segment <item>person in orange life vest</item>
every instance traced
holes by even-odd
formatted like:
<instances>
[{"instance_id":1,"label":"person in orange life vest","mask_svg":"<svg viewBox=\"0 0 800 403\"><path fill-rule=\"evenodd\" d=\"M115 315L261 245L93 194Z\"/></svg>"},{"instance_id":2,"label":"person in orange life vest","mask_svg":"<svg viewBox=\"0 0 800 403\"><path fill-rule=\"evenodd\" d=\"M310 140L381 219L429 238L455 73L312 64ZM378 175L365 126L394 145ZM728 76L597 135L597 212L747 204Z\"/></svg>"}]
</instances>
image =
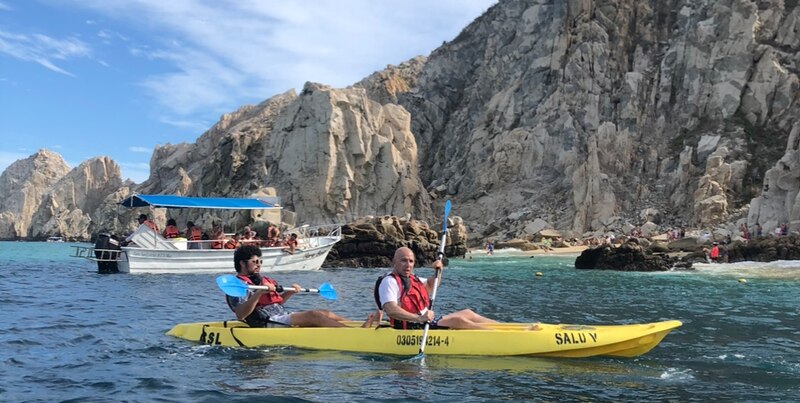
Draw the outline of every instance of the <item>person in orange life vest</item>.
<instances>
[{"instance_id":1,"label":"person in orange life vest","mask_svg":"<svg viewBox=\"0 0 800 403\"><path fill-rule=\"evenodd\" d=\"M314 310L295 312L287 312L284 308L284 303L302 287L295 283L291 287L281 288L275 280L260 274L261 262L261 251L256 245L243 245L234 252L234 262L238 278L247 284L269 286L269 290L257 289L244 298L226 296L227 303L238 319L246 322L252 327L285 326L314 327L346 327L342 322L346 319L327 310ZM371 320L368 320L367 324L371 325Z\"/></svg>"},{"instance_id":2,"label":"person in orange life vest","mask_svg":"<svg viewBox=\"0 0 800 403\"><path fill-rule=\"evenodd\" d=\"M292 233L289 239L284 242L284 247L282 248L288 252L288 253L293 255L299 244L297 240L297 235L296 233Z\"/></svg>"},{"instance_id":3,"label":"person in orange life vest","mask_svg":"<svg viewBox=\"0 0 800 403\"><path fill-rule=\"evenodd\" d=\"M220 224L215 221L212 225L213 229L211 238L214 242L211 242L211 249L223 249L224 245L224 233L222 228Z\"/></svg>"},{"instance_id":4,"label":"person in orange life vest","mask_svg":"<svg viewBox=\"0 0 800 403\"><path fill-rule=\"evenodd\" d=\"M163 233L164 238L169 239L175 238L179 237L180 233L177 226L175 219L170 218L167 222L167 224Z\"/></svg>"},{"instance_id":5,"label":"person in orange life vest","mask_svg":"<svg viewBox=\"0 0 800 403\"><path fill-rule=\"evenodd\" d=\"M396 251L392 260L392 272L386 274L379 279L376 285L376 302L385 314L389 315L392 326L399 329L412 329L423 328L425 323L430 323L430 328L471 329L481 329L488 330L485 324L497 322L482 316L468 309L463 310L438 317L429 309L430 303L429 293L433 291L435 277L427 279L419 278L413 273L415 262L415 257L413 251L406 247L401 247ZM443 266L441 260L433 262L433 268L441 270Z\"/></svg>"},{"instance_id":6,"label":"person in orange life vest","mask_svg":"<svg viewBox=\"0 0 800 403\"><path fill-rule=\"evenodd\" d=\"M720 250L717 242L713 242L712 245L713 245L710 251L709 257L713 262L717 262L720 257Z\"/></svg>"},{"instance_id":7,"label":"person in orange life vest","mask_svg":"<svg viewBox=\"0 0 800 403\"><path fill-rule=\"evenodd\" d=\"M145 224L143 225L145 225L154 231L158 233L159 231L157 226L153 221L149 220L147 215L145 214L140 214L140 215L137 220L138 220L139 225Z\"/></svg>"},{"instance_id":8,"label":"person in orange life vest","mask_svg":"<svg viewBox=\"0 0 800 403\"><path fill-rule=\"evenodd\" d=\"M241 237L239 234L235 234L233 238L226 238L224 245L225 250L226 249L235 249L240 245L240 241Z\"/></svg>"},{"instance_id":9,"label":"person in orange life vest","mask_svg":"<svg viewBox=\"0 0 800 403\"><path fill-rule=\"evenodd\" d=\"M157 233L159 232L157 227L155 223L148 219L148 216L145 214L140 214L137 219L139 226L143 224ZM129 244L132 240L134 233L130 233L123 242L123 246Z\"/></svg>"},{"instance_id":10,"label":"person in orange life vest","mask_svg":"<svg viewBox=\"0 0 800 403\"><path fill-rule=\"evenodd\" d=\"M202 231L199 226L195 226L192 221L188 221L186 231L185 229L184 235L188 240L188 249L202 249L202 244L198 241L202 241Z\"/></svg>"}]
</instances>

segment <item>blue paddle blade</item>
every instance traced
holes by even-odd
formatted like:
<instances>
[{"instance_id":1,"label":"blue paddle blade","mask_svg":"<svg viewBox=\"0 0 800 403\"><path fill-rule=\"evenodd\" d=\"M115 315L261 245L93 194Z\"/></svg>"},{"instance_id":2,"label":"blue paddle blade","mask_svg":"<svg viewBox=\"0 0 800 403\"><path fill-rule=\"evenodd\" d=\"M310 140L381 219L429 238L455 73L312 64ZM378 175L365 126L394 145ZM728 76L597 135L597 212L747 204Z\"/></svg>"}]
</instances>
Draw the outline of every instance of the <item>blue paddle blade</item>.
<instances>
[{"instance_id":1,"label":"blue paddle blade","mask_svg":"<svg viewBox=\"0 0 800 403\"><path fill-rule=\"evenodd\" d=\"M219 288L227 295L234 297L247 297L248 286L243 282L233 275L227 274L229 275L222 275L217 277L216 281Z\"/></svg>"},{"instance_id":2,"label":"blue paddle blade","mask_svg":"<svg viewBox=\"0 0 800 403\"><path fill-rule=\"evenodd\" d=\"M337 296L336 292L332 286L328 283L325 283L319 286L319 293L323 298L331 300L336 300Z\"/></svg>"},{"instance_id":3,"label":"blue paddle blade","mask_svg":"<svg viewBox=\"0 0 800 403\"><path fill-rule=\"evenodd\" d=\"M444 216L442 228L442 231L445 232L447 231L447 221L451 208L451 201L447 200L445 204L444 212Z\"/></svg>"}]
</instances>

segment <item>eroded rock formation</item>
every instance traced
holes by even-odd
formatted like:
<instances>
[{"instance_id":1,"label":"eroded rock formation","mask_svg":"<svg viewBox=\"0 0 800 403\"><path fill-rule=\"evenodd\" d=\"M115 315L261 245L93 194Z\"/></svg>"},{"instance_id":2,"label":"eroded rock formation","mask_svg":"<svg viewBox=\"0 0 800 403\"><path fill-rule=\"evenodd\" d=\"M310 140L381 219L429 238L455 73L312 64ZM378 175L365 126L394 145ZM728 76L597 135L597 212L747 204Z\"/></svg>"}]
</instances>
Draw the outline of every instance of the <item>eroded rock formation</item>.
<instances>
[{"instance_id":1,"label":"eroded rock formation","mask_svg":"<svg viewBox=\"0 0 800 403\"><path fill-rule=\"evenodd\" d=\"M342 227L342 241L336 244L324 263L324 267L379 267L390 268L392 259L397 248L407 247L414 251L418 266L424 266L436 259L439 246L441 226L436 225L432 227L424 221L393 216L383 216L375 217L369 216L361 218ZM467 251L467 236L466 229L460 217L454 216L448 220L448 234L445 251L445 256L464 256Z\"/></svg>"}]
</instances>

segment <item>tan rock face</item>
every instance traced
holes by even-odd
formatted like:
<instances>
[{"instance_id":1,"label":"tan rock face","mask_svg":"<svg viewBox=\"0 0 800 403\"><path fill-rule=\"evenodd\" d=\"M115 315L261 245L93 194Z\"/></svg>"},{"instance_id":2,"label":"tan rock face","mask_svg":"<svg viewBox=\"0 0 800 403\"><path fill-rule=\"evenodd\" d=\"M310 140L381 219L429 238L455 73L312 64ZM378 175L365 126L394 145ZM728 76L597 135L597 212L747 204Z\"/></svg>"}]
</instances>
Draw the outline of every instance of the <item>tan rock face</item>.
<instances>
[{"instance_id":1,"label":"tan rock face","mask_svg":"<svg viewBox=\"0 0 800 403\"><path fill-rule=\"evenodd\" d=\"M412 129L418 140L423 181L431 190L445 186L447 194L457 200L465 220L481 233L490 223L529 206L558 229L591 230L613 215L632 215L650 206L668 213L667 221L706 224L728 219L730 208L740 208L744 196L755 191L749 170L763 169L748 163L762 158L779 158L770 135L784 136L800 114L797 39L798 4L785 11L783 2L755 3L743 1L696 1L677 5L655 1L577 1L542 4L511 0L498 3L451 41L429 56L411 92L396 95L399 101L412 115ZM706 160L720 146L729 151L718 162L727 172L723 181L708 169ZM716 145L700 144L704 137L718 136Z\"/></svg>"},{"instance_id":2,"label":"tan rock face","mask_svg":"<svg viewBox=\"0 0 800 403\"><path fill-rule=\"evenodd\" d=\"M12 239L28 237L32 219L39 207L45 195L53 185L69 172L69 168L61 156L48 150L43 149L23 160L19 160L11 164L0 176L0 239Z\"/></svg>"},{"instance_id":3,"label":"tan rock face","mask_svg":"<svg viewBox=\"0 0 800 403\"><path fill-rule=\"evenodd\" d=\"M34 238L44 238L48 236L57 234L70 239L89 239L92 234L90 230L91 214L102 207L107 196L117 191L122 185L122 181L119 166L112 160L107 157L97 157L92 159L85 161L65 175L57 182L50 186L36 212L31 220L28 236Z\"/></svg>"},{"instance_id":4,"label":"tan rock face","mask_svg":"<svg viewBox=\"0 0 800 403\"><path fill-rule=\"evenodd\" d=\"M193 144L162 145L152 154L150 179L139 186L105 186L75 178L57 188L64 198L51 189L68 171L62 159L45 151L10 166L0 177L0 238L26 237L53 230L74 232L131 225L127 215L116 224L96 201L102 195L124 196L131 192L237 196L273 192L306 223L347 222L364 215L407 215L430 222L448 197L475 235L508 239L524 236L528 224L542 219L557 229L579 233L611 229L608 223L643 223L637 213L650 207L660 211L664 223L705 226L738 220L752 198L747 222L768 228L786 221L800 229L800 158L798 154L800 103L800 3L783 1L704 0L677 2L622 0L546 2L504 0L491 8L456 37L425 58L417 58L374 74L345 90L308 83L299 95L291 91L225 115ZM243 223L253 221L247 214L170 212L181 224L189 219L209 226L212 219ZM103 178L94 167L82 178Z\"/></svg>"},{"instance_id":5,"label":"tan rock face","mask_svg":"<svg viewBox=\"0 0 800 403\"><path fill-rule=\"evenodd\" d=\"M335 90L323 85L307 83L299 97L288 106L276 122L272 134L264 147L268 172L265 179L268 185L277 189L284 205L311 222L341 222L363 215L410 215L420 219L428 219L432 216L430 199L419 178L416 141L410 130L410 115L401 107L390 104L382 105L368 98L364 89L356 88Z\"/></svg>"}]
</instances>

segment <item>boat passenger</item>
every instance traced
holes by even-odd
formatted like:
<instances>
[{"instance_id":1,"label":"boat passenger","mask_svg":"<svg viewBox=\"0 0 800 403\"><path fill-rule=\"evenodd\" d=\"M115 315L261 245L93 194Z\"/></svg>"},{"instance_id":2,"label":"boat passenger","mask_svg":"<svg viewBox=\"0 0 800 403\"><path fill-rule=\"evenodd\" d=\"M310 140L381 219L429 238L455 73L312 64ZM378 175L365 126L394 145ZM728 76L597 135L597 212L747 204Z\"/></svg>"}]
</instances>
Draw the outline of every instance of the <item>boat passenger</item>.
<instances>
[{"instance_id":1,"label":"boat passenger","mask_svg":"<svg viewBox=\"0 0 800 403\"><path fill-rule=\"evenodd\" d=\"M170 218L167 222L167 224L163 233L164 238L169 239L171 239L179 237L180 233L177 226L175 219Z\"/></svg>"},{"instance_id":2,"label":"boat passenger","mask_svg":"<svg viewBox=\"0 0 800 403\"><path fill-rule=\"evenodd\" d=\"M238 319L246 322L253 327L291 326L308 327L346 327L342 322L346 319L327 310L314 310L295 312L287 312L283 305L289 298L302 288L297 284L284 288L282 292L277 292L278 284L275 280L260 274L262 252L256 245L244 245L234 252L234 262L238 278L247 284L269 286L269 290L258 289L246 297L236 297L226 296L227 303ZM365 325L370 326L373 316L370 317Z\"/></svg>"},{"instance_id":3,"label":"boat passenger","mask_svg":"<svg viewBox=\"0 0 800 403\"><path fill-rule=\"evenodd\" d=\"M224 249L225 236L223 230L221 226L217 221L212 224L213 228L211 238L214 242L211 242L211 249Z\"/></svg>"},{"instance_id":4,"label":"boat passenger","mask_svg":"<svg viewBox=\"0 0 800 403\"><path fill-rule=\"evenodd\" d=\"M298 247L299 244L297 240L297 235L296 233L292 233L289 238L284 242L284 246L283 249L288 252L288 253L293 255Z\"/></svg>"},{"instance_id":5,"label":"boat passenger","mask_svg":"<svg viewBox=\"0 0 800 403\"><path fill-rule=\"evenodd\" d=\"M245 226L242 232L240 239L240 244L258 244L258 241L256 237L256 232L252 231L250 226Z\"/></svg>"},{"instance_id":6,"label":"boat passenger","mask_svg":"<svg viewBox=\"0 0 800 403\"><path fill-rule=\"evenodd\" d=\"M140 225L144 224L145 225L154 231L158 233L159 231L157 226L153 221L149 220L148 216L145 214L140 214L140 215L137 220Z\"/></svg>"},{"instance_id":7,"label":"boat passenger","mask_svg":"<svg viewBox=\"0 0 800 403\"><path fill-rule=\"evenodd\" d=\"M379 308L390 318L390 322L393 327L399 329L418 329L423 328L425 323L430 323L430 329L477 329L490 330L484 324L498 323L491 319L481 316L469 309L463 310L438 317L429 309L430 303L429 293L433 290L435 277L427 279L417 277L413 272L415 263L415 257L413 251L405 246L397 249L392 260L392 271L382 276L377 280L375 288L375 298ZM443 266L442 261L438 260L433 263L433 269L441 270Z\"/></svg>"},{"instance_id":8,"label":"boat passenger","mask_svg":"<svg viewBox=\"0 0 800 403\"><path fill-rule=\"evenodd\" d=\"M200 241L202 240L202 229L198 226L194 225L193 221L188 221L186 229L184 235L188 240L188 249L202 249Z\"/></svg>"},{"instance_id":9,"label":"boat passenger","mask_svg":"<svg viewBox=\"0 0 800 403\"><path fill-rule=\"evenodd\" d=\"M153 222L149 220L147 214L140 214L137 219L139 226L143 225L143 224L157 233L159 232L157 226ZM122 246L126 246L130 244L136 232L134 231L133 233L129 234L121 244Z\"/></svg>"},{"instance_id":10,"label":"boat passenger","mask_svg":"<svg viewBox=\"0 0 800 403\"><path fill-rule=\"evenodd\" d=\"M266 230L264 246L271 247L277 246L279 242L280 238L280 231L277 227L272 225L271 223L267 222L267 226Z\"/></svg>"}]
</instances>

